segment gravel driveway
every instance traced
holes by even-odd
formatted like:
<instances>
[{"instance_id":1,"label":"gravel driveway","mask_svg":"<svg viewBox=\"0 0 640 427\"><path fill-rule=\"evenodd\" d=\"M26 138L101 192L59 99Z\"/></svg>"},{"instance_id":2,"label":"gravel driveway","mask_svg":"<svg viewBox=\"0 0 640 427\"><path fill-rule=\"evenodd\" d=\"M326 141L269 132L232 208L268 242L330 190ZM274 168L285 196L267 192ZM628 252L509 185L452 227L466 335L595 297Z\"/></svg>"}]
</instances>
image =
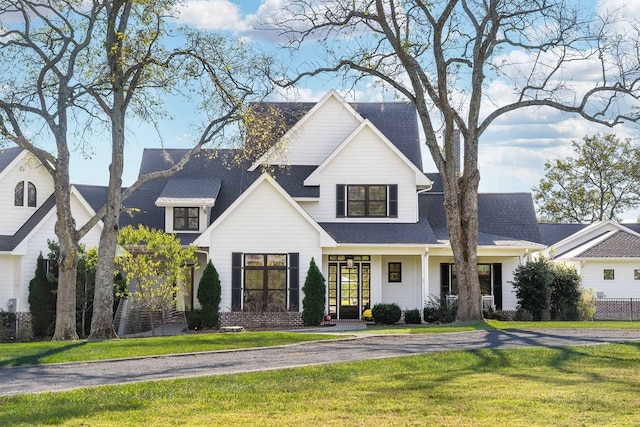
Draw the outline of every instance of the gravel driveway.
<instances>
[{"instance_id":1,"label":"gravel driveway","mask_svg":"<svg viewBox=\"0 0 640 427\"><path fill-rule=\"evenodd\" d=\"M0 395L8 395L66 390L83 387L111 384L121 384L134 382L258 371L369 359L411 355L454 350L497 349L544 346L549 347L580 346L640 340L640 330L594 330L553 329L549 330L487 330L453 333L404 335L383 335L375 336L362 334L340 340L311 342L275 347L166 356L148 357L106 361L0 368Z\"/></svg>"}]
</instances>

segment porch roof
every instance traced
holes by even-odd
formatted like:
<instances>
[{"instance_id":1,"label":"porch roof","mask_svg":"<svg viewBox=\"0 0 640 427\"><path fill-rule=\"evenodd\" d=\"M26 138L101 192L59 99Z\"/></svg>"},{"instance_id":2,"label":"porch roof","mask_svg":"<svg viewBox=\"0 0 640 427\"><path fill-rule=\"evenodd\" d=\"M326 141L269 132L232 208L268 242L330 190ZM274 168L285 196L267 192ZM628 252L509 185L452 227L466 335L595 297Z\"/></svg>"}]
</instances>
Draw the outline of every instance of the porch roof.
<instances>
[{"instance_id":1,"label":"porch roof","mask_svg":"<svg viewBox=\"0 0 640 427\"><path fill-rule=\"evenodd\" d=\"M338 243L365 244L418 244L422 245L431 244L437 244L438 242L429 222L426 218L421 218L420 223L354 223L350 222L328 223L320 223L319 225L333 237Z\"/></svg>"}]
</instances>

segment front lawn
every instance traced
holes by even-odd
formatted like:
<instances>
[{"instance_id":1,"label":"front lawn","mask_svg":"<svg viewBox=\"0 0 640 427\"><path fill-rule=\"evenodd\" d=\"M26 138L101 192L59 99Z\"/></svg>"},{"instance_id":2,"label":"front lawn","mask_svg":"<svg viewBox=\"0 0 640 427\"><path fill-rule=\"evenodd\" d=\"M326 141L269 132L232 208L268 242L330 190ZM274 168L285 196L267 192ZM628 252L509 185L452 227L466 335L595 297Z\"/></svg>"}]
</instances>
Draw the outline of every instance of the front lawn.
<instances>
[{"instance_id":1,"label":"front lawn","mask_svg":"<svg viewBox=\"0 0 640 427\"><path fill-rule=\"evenodd\" d=\"M289 426L312 425L335 426L406 426L423 425L446 426L532 426L637 425L640 411L640 342L586 347L461 351L263 372L100 387L66 392L0 397L0 425L23 426L32 425L169 426L178 425L201 426Z\"/></svg>"},{"instance_id":2,"label":"front lawn","mask_svg":"<svg viewBox=\"0 0 640 427\"><path fill-rule=\"evenodd\" d=\"M333 335L289 332L244 332L242 333L228 333L194 334L166 337L132 338L102 341L48 341L44 342L0 344L0 367L54 363L112 359L158 355L199 352L258 347L264 347L289 344L307 341L335 339Z\"/></svg>"}]
</instances>

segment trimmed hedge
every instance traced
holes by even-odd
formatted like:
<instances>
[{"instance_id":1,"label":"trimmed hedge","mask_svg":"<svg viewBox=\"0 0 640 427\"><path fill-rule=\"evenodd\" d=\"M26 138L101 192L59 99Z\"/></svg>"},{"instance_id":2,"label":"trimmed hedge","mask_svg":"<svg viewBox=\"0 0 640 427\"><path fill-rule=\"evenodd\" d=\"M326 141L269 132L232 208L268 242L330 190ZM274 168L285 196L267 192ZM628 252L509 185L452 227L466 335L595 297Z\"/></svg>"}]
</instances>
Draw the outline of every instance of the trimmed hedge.
<instances>
[{"instance_id":1,"label":"trimmed hedge","mask_svg":"<svg viewBox=\"0 0 640 427\"><path fill-rule=\"evenodd\" d=\"M397 304L393 303L388 304L380 303L375 305L372 309L372 313L374 321L378 323L390 325L396 323L401 319L402 313L400 308Z\"/></svg>"}]
</instances>

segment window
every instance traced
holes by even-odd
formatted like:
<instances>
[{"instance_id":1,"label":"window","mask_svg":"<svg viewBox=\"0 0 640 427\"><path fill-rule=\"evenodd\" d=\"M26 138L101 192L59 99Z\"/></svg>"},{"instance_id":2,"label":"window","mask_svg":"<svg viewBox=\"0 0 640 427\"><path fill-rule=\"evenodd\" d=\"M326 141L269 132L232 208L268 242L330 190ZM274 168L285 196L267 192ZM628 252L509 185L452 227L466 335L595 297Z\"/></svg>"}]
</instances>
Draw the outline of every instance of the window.
<instances>
[{"instance_id":1,"label":"window","mask_svg":"<svg viewBox=\"0 0 640 427\"><path fill-rule=\"evenodd\" d=\"M25 182L21 180L16 186L14 190L14 206L25 206ZM35 185L31 182L27 182L27 207L37 207L37 191Z\"/></svg>"},{"instance_id":2,"label":"window","mask_svg":"<svg viewBox=\"0 0 640 427\"><path fill-rule=\"evenodd\" d=\"M199 207L175 207L174 210L174 222L173 226L174 230L179 231L199 231Z\"/></svg>"},{"instance_id":3,"label":"window","mask_svg":"<svg viewBox=\"0 0 640 427\"><path fill-rule=\"evenodd\" d=\"M634 272L634 280L640 280L640 269L635 269Z\"/></svg>"},{"instance_id":4,"label":"window","mask_svg":"<svg viewBox=\"0 0 640 427\"><path fill-rule=\"evenodd\" d=\"M489 298L496 309L502 309L502 267L501 263L487 263L483 264L477 264L478 275L481 292L483 296L483 302L485 297ZM440 264L440 276L441 274L440 290L441 296L458 296L458 282L455 264L445 263Z\"/></svg>"},{"instance_id":5,"label":"window","mask_svg":"<svg viewBox=\"0 0 640 427\"><path fill-rule=\"evenodd\" d=\"M268 311L285 311L287 307L287 254L244 254L244 302L243 306L245 311L257 312Z\"/></svg>"},{"instance_id":6,"label":"window","mask_svg":"<svg viewBox=\"0 0 640 427\"><path fill-rule=\"evenodd\" d=\"M30 182L28 182L28 206L31 207L36 207L37 197L37 193L36 188L34 184Z\"/></svg>"},{"instance_id":7,"label":"window","mask_svg":"<svg viewBox=\"0 0 640 427\"><path fill-rule=\"evenodd\" d=\"M614 270L615 269L604 269L603 272L603 276L604 280L614 280L614 275L615 277Z\"/></svg>"},{"instance_id":8,"label":"window","mask_svg":"<svg viewBox=\"0 0 640 427\"><path fill-rule=\"evenodd\" d=\"M24 206L24 182L20 182L15 186L14 193L14 206Z\"/></svg>"},{"instance_id":9,"label":"window","mask_svg":"<svg viewBox=\"0 0 640 427\"><path fill-rule=\"evenodd\" d=\"M388 282L393 283L401 282L402 280L402 264L399 262L389 262L388 267Z\"/></svg>"},{"instance_id":10,"label":"window","mask_svg":"<svg viewBox=\"0 0 640 427\"><path fill-rule=\"evenodd\" d=\"M363 217L397 217L397 185L349 185L337 184L336 201L336 217L352 217L356 218Z\"/></svg>"}]
</instances>

